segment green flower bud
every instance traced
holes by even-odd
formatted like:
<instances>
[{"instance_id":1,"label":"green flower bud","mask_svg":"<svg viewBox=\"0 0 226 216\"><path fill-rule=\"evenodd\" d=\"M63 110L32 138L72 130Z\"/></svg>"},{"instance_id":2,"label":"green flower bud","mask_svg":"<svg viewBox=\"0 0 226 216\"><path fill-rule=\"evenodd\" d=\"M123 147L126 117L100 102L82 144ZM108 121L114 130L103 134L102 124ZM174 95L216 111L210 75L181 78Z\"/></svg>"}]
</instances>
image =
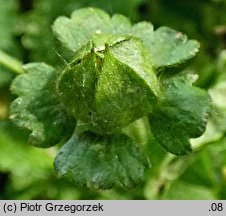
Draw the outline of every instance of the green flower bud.
<instances>
[{"instance_id":1,"label":"green flower bud","mask_svg":"<svg viewBox=\"0 0 226 216\"><path fill-rule=\"evenodd\" d=\"M88 130L100 134L110 134L118 131L125 127L129 124L152 111L153 105L157 102L157 98L159 94L159 84L150 62L149 56L139 39L128 36L120 36L96 34L91 41L76 54L73 60L58 79L57 88L62 102L65 106L76 118L80 127L84 130Z\"/></svg>"}]
</instances>

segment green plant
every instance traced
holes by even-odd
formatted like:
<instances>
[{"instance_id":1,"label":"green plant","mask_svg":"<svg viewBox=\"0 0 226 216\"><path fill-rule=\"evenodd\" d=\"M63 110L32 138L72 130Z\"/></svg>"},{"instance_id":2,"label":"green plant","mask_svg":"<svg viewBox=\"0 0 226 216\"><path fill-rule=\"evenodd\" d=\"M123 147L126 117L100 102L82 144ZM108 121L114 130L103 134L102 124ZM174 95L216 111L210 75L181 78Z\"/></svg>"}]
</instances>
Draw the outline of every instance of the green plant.
<instances>
[{"instance_id":1,"label":"green plant","mask_svg":"<svg viewBox=\"0 0 226 216\"><path fill-rule=\"evenodd\" d=\"M53 32L57 39L72 53L72 57L63 69L55 68L44 63L31 63L22 67L25 73L16 77L11 86L12 92L19 96L12 102L10 117L16 124L30 130L29 142L35 146L48 147L61 143L65 143L61 148L55 160L55 169L60 176L68 174L80 185L98 189L107 189L119 184L125 188L133 188L143 180L145 168L150 166L149 160L142 149L146 146L150 149L153 138L168 151L177 155L182 155L190 153L192 149L189 139L200 136L204 131L210 107L210 97L205 91L192 85L194 78L193 74L178 73L170 74L164 68L176 66L194 56L199 48L199 43L194 40L188 40L186 36L168 27L161 27L154 31L152 24L147 22L142 22L132 25L128 19L122 15L116 14L111 17L102 10L93 8L86 8L74 11L70 19L65 17L59 17L54 23L52 27Z\"/></svg>"}]
</instances>

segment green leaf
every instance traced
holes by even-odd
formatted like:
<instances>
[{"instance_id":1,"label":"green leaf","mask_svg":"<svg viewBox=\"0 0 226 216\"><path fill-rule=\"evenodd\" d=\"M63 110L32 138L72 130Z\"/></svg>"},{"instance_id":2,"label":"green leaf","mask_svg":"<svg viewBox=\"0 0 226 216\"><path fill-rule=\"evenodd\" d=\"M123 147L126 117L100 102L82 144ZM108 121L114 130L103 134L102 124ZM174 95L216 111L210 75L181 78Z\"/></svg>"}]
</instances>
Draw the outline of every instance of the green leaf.
<instances>
[{"instance_id":1,"label":"green leaf","mask_svg":"<svg viewBox=\"0 0 226 216\"><path fill-rule=\"evenodd\" d=\"M148 49L150 45L150 41L153 40L154 34L154 26L149 22L143 21L138 23L137 23L132 26L131 30L130 30L132 35L141 39L147 47Z\"/></svg>"},{"instance_id":2,"label":"green leaf","mask_svg":"<svg viewBox=\"0 0 226 216\"><path fill-rule=\"evenodd\" d=\"M208 113L209 115L210 98L208 94L203 90L196 87L192 87L187 78L177 76L172 78L168 79L163 82L163 98L155 108L150 116L151 129L156 139L165 149L174 154L179 155L183 155L191 152L191 145L189 139L194 138L200 136L204 132L206 124Z\"/></svg>"},{"instance_id":3,"label":"green leaf","mask_svg":"<svg viewBox=\"0 0 226 216\"><path fill-rule=\"evenodd\" d=\"M59 17L54 23L52 27L53 32L58 40L66 47L70 50L74 52L78 51L80 49L93 37L103 34L122 35L129 34L131 26L129 19L122 15L116 14L111 18L107 13L100 9L94 8L85 8L83 9L76 10L71 14L71 19L64 17Z\"/></svg>"},{"instance_id":4,"label":"green leaf","mask_svg":"<svg viewBox=\"0 0 226 216\"><path fill-rule=\"evenodd\" d=\"M58 17L52 26L53 32L57 39L62 42L63 45L67 48L72 51L75 51L83 46L87 42L87 38L86 36L82 37L87 33L84 30L77 26L73 24L73 22L69 19L65 17Z\"/></svg>"},{"instance_id":5,"label":"green leaf","mask_svg":"<svg viewBox=\"0 0 226 216\"><path fill-rule=\"evenodd\" d=\"M188 40L187 36L182 34L182 33L167 27L161 27L154 31L152 25L146 22L142 22L133 26L132 30L132 34L138 37L143 40L144 44L148 49L151 56L151 61L154 67L157 68L173 66L183 62L191 58L196 54L199 49L199 43L195 40Z\"/></svg>"},{"instance_id":6,"label":"green leaf","mask_svg":"<svg viewBox=\"0 0 226 216\"><path fill-rule=\"evenodd\" d=\"M108 29L107 25L110 20L110 16L104 11L98 8L93 8L89 7L91 8L84 8L77 10L74 11L71 16L71 20L76 24L81 24L85 27L84 28L88 30L90 28L95 31L99 28L104 29Z\"/></svg>"},{"instance_id":7,"label":"green leaf","mask_svg":"<svg viewBox=\"0 0 226 216\"><path fill-rule=\"evenodd\" d=\"M169 66L173 66L193 57L199 49L199 43L194 40L188 40L186 35L167 27L161 27L154 32L152 24L144 21L136 24L133 27L127 18L122 15L115 14L112 18L102 10L95 8L83 8L85 9L75 10L70 19L65 17L60 17L53 23L53 31L58 40L59 40L70 50L75 52L83 46L95 35L103 34L128 35L132 35L139 38L143 41L145 47L148 49L151 60L151 62L155 68L159 68Z\"/></svg>"},{"instance_id":8,"label":"green leaf","mask_svg":"<svg viewBox=\"0 0 226 216\"><path fill-rule=\"evenodd\" d=\"M89 8L84 8L86 9L82 9L74 11L71 16L71 19L65 17L61 17L57 18L52 27L54 33L58 40L62 42L62 44L70 50L74 52L78 50L88 42L94 34L98 34L101 32L109 33L110 29L109 25L110 23L110 18L108 14L103 11L99 9Z\"/></svg>"},{"instance_id":9,"label":"green leaf","mask_svg":"<svg viewBox=\"0 0 226 216\"><path fill-rule=\"evenodd\" d=\"M72 120L67 116L63 107L58 101L57 96L55 90L55 85L57 73L54 68L43 63L32 63L24 66L25 74L20 75L16 77L11 86L11 89L13 93L18 95L19 97L12 102L11 106L11 110L10 117L17 125L21 127L26 128L32 131L29 138L29 142L34 145L42 147L48 147L56 144L69 133L70 135Z\"/></svg>"},{"instance_id":10,"label":"green leaf","mask_svg":"<svg viewBox=\"0 0 226 216\"><path fill-rule=\"evenodd\" d=\"M110 134L119 131L134 121L151 112L153 104L155 104L160 90L158 81L145 55L146 53L140 40L129 37L106 35L99 35L99 37L89 43L81 50L76 54L74 59L58 79L57 89L61 98L62 102L83 126L84 129L100 134Z\"/></svg>"},{"instance_id":11,"label":"green leaf","mask_svg":"<svg viewBox=\"0 0 226 216\"><path fill-rule=\"evenodd\" d=\"M88 133L83 133L78 136L74 134L71 139L61 148L55 161L55 167L59 177L68 174L74 179L75 183L81 185L96 189L107 189L111 188L115 185L120 185L128 189L130 189L138 185L143 180L145 167L149 165L149 161L140 151L137 145L130 140L127 136L120 134L103 137Z\"/></svg>"},{"instance_id":12,"label":"green leaf","mask_svg":"<svg viewBox=\"0 0 226 216\"><path fill-rule=\"evenodd\" d=\"M120 14L114 14L111 19L112 27L112 34L118 34L116 35L125 34L129 34L130 30L132 26L132 25L129 19L126 17Z\"/></svg>"}]
</instances>

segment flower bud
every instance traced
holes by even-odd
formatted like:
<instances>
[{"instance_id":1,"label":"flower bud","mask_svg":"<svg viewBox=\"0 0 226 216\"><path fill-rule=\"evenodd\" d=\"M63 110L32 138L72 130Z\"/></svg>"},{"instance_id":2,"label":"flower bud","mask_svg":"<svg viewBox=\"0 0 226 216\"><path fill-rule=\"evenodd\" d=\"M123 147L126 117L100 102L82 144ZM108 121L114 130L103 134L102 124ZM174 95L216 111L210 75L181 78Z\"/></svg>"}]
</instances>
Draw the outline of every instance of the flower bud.
<instances>
[{"instance_id":1,"label":"flower bud","mask_svg":"<svg viewBox=\"0 0 226 216\"><path fill-rule=\"evenodd\" d=\"M57 86L58 92L62 102L65 106L76 118L80 127L84 130L88 130L100 134L110 134L119 131L134 121L142 117L152 111L152 107L157 101L159 94L159 83L151 65L149 56L139 39L128 36L100 35L95 37L75 55L74 59L64 71L58 79Z\"/></svg>"}]
</instances>

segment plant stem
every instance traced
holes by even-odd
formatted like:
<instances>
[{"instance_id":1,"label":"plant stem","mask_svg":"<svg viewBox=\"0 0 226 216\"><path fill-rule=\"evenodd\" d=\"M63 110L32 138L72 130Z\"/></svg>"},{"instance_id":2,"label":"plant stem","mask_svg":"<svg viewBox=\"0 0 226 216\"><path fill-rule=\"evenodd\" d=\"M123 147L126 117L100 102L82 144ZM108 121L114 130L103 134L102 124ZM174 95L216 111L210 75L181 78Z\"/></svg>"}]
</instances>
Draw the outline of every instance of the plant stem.
<instances>
[{"instance_id":1,"label":"plant stem","mask_svg":"<svg viewBox=\"0 0 226 216\"><path fill-rule=\"evenodd\" d=\"M144 117L139 119L132 123L127 127L123 129L123 132L133 139L135 142L143 145L147 144L147 143L151 136L152 137L150 126L147 118L146 116Z\"/></svg>"},{"instance_id":2,"label":"plant stem","mask_svg":"<svg viewBox=\"0 0 226 216\"><path fill-rule=\"evenodd\" d=\"M24 73L23 66L22 68L23 63L18 60L7 54L1 50L0 51L0 65L2 65L7 68L11 71L17 74L21 74Z\"/></svg>"}]
</instances>

